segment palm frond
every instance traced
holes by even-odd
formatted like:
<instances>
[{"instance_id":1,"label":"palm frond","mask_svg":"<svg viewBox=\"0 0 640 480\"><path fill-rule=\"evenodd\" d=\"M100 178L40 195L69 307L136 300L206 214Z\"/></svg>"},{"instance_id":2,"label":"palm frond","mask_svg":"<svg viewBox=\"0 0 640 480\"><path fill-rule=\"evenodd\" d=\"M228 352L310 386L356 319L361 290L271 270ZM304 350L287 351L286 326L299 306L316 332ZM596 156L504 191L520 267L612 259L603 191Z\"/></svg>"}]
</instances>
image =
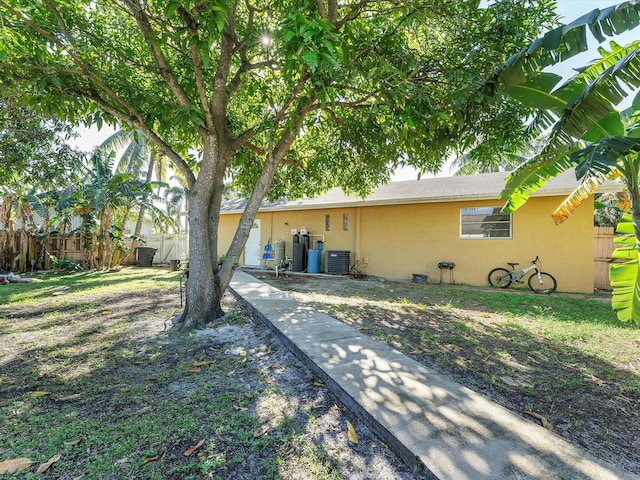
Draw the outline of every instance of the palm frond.
<instances>
[{"instance_id":1,"label":"palm frond","mask_svg":"<svg viewBox=\"0 0 640 480\"><path fill-rule=\"evenodd\" d=\"M501 89L506 89L525 82L529 78L536 75L545 68L564 61L589 49L587 31L588 28L600 44L607 38L637 27L640 23L640 2L633 0L601 10L596 9L584 15L570 23L559 27L548 32L542 37L533 42L529 47L512 56L495 74L489 83Z\"/></svg>"},{"instance_id":2,"label":"palm frond","mask_svg":"<svg viewBox=\"0 0 640 480\"><path fill-rule=\"evenodd\" d=\"M595 140L607 135L624 134L624 128L619 113L613 107L611 102L626 94L618 80L623 76L625 85L640 88L640 45L628 52L613 65L607 68L571 102L567 106L563 114L554 126L549 136L548 143L539 155L513 172L507 179L507 184L500 197L509 200L503 209L511 213L524 204L529 197L549 180L575 165L575 158L568 155L578 144L577 139ZM573 92L574 84L565 84L565 88L570 88ZM631 70L632 74L622 73L627 70Z\"/></svg>"},{"instance_id":3,"label":"palm frond","mask_svg":"<svg viewBox=\"0 0 640 480\"><path fill-rule=\"evenodd\" d=\"M596 189L608 179L606 176L598 175L591 175L581 183L556 209L552 214L555 223L559 224L565 221L581 203L595 193Z\"/></svg>"},{"instance_id":4,"label":"palm frond","mask_svg":"<svg viewBox=\"0 0 640 480\"><path fill-rule=\"evenodd\" d=\"M549 156L539 155L515 169L512 173L507 176L505 187L501 193L499 198L507 201L502 210L507 213L512 213L523 205L529 199L531 195L544 186L545 183L551 179L570 169L574 166L568 154L564 153L556 156Z\"/></svg>"}]
</instances>

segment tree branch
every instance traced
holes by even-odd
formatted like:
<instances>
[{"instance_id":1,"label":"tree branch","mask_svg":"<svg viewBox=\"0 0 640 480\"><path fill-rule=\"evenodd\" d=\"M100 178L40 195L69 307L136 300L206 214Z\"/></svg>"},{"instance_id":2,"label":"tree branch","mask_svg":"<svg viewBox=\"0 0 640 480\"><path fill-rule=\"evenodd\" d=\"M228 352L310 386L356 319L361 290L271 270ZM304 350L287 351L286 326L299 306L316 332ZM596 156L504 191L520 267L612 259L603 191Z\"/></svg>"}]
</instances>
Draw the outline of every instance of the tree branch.
<instances>
[{"instance_id":1,"label":"tree branch","mask_svg":"<svg viewBox=\"0 0 640 480\"><path fill-rule=\"evenodd\" d=\"M205 120L207 129L213 128L213 118L210 110L204 81L204 77L198 47L199 37L196 22L183 6L178 9L181 17L187 26L192 42L190 49L191 57L191 62L193 66L197 91L201 106L205 115Z\"/></svg>"},{"instance_id":2,"label":"tree branch","mask_svg":"<svg viewBox=\"0 0 640 480\"><path fill-rule=\"evenodd\" d=\"M315 0L316 6L320 15L320 17L324 19L328 19L327 13L323 3L323 0Z\"/></svg>"},{"instance_id":3,"label":"tree branch","mask_svg":"<svg viewBox=\"0 0 640 480\"><path fill-rule=\"evenodd\" d=\"M95 90L91 92L73 91L76 96L84 97L94 102L107 112L126 123L134 123L134 126L144 133L154 144L157 148L159 153L170 159L183 174L189 188L195 184L196 178L192 170L182 157L178 154L151 129L148 126L140 114L136 112L134 122L132 122L131 116L113 107L110 103L106 101Z\"/></svg>"},{"instance_id":4,"label":"tree branch","mask_svg":"<svg viewBox=\"0 0 640 480\"><path fill-rule=\"evenodd\" d=\"M190 99L179 84L158 44L157 38L147 15L142 6L135 0L125 0L139 27L147 45L155 61L158 68L158 72L166 83L180 105L189 107L192 103Z\"/></svg>"},{"instance_id":5,"label":"tree branch","mask_svg":"<svg viewBox=\"0 0 640 480\"><path fill-rule=\"evenodd\" d=\"M38 26L20 12L9 6L4 0L0 0L0 5L6 9L22 21L30 28L66 52L79 69L78 75L84 77L88 80L101 88L107 95L121 106L125 110L134 114L135 109L125 101L96 76L82 60L74 53L73 49L70 48L53 35Z\"/></svg>"},{"instance_id":6,"label":"tree branch","mask_svg":"<svg viewBox=\"0 0 640 480\"><path fill-rule=\"evenodd\" d=\"M216 128L219 133L226 132L226 113L227 83L230 71L232 58L236 37L236 21L237 3L234 2L231 8L231 12L227 18L227 24L222 33L222 39L220 49L219 63L213 78L213 95L211 108L215 120L217 121Z\"/></svg>"}]
</instances>

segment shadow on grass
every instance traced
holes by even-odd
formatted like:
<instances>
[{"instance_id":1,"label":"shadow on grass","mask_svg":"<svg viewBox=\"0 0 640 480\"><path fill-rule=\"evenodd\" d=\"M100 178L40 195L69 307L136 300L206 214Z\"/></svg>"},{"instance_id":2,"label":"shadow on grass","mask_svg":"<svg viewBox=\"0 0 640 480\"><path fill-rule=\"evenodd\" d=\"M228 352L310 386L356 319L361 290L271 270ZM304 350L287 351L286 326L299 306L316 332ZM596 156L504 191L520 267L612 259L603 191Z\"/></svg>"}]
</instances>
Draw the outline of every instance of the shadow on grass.
<instances>
[{"instance_id":1,"label":"shadow on grass","mask_svg":"<svg viewBox=\"0 0 640 480\"><path fill-rule=\"evenodd\" d=\"M386 284L378 286L364 282L360 286L349 283L331 288L322 283L319 297L312 295L304 300L306 306L326 313L372 337L397 349L421 363L437 370L519 414L529 410L542 416L554 425L554 431L576 444L584 446L595 455L640 474L640 379L637 346L633 342L639 327L618 323L608 304L599 300L554 297L507 292L430 286L417 288L411 285ZM296 282L279 281L279 285L287 289L317 292L312 281ZM612 361L605 360L599 352L605 352Z\"/></svg>"},{"instance_id":2,"label":"shadow on grass","mask_svg":"<svg viewBox=\"0 0 640 480\"><path fill-rule=\"evenodd\" d=\"M169 336L163 333L162 315L152 315L158 310L176 307L176 297L142 296L132 293L110 297L108 304L110 314L69 310L54 321L42 320L43 308L20 314L23 328L12 324L15 319L0 318L1 329L11 323L12 335L28 337L28 347L16 351L0 368L0 430L3 434L0 458L28 457L38 463L19 478L42 478L34 473L36 466L59 452L62 456L48 472L56 478L155 478L178 479L217 476L221 478L302 478L332 478L335 473L366 471L367 449L376 449L379 457L389 456L388 450L362 433L362 444L350 447L350 456L343 457L329 448L335 444L338 451L347 441L336 441L335 432L344 432L346 418L359 425L349 413L339 411L334 397L324 388L314 387L307 371L286 362L283 347L271 343L266 333L256 333L244 320L221 327L237 334L230 339L218 334L207 336ZM247 338L253 338L256 355L236 346ZM315 433L314 426L327 420L335 422L332 428ZM287 389L309 391L306 396L287 395ZM188 456L184 453L202 439L204 444ZM335 438L310 438L327 434ZM273 357L283 364L276 368ZM406 469L402 478L411 478Z\"/></svg>"}]
</instances>

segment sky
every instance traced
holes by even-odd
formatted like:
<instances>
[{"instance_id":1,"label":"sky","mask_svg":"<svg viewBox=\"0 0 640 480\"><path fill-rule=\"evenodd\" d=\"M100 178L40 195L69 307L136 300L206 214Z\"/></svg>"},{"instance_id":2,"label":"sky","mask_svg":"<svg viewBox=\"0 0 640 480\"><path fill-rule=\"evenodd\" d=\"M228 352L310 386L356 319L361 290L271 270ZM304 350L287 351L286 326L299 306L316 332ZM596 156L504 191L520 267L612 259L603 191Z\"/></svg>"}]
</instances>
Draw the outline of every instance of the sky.
<instances>
[{"instance_id":1,"label":"sky","mask_svg":"<svg viewBox=\"0 0 640 480\"><path fill-rule=\"evenodd\" d=\"M557 6L556 10L562 21L568 23L586 13L596 8L603 8L620 3L623 0L557 0ZM77 131L80 136L73 142L73 146L89 152L99 145L107 138L114 133L115 130L108 126L104 126L100 131L95 128L78 127ZM397 170L391 178L395 181L406 180L416 180L417 174L412 168L403 168ZM596 48L592 48L591 50L580 55L576 55L575 65L583 65L591 59L597 56ZM629 41L639 34L637 29L619 37L619 43L624 43ZM450 176L451 174L447 165L445 165L442 172L437 176ZM570 73L569 68L564 72L558 72L564 75Z\"/></svg>"}]
</instances>

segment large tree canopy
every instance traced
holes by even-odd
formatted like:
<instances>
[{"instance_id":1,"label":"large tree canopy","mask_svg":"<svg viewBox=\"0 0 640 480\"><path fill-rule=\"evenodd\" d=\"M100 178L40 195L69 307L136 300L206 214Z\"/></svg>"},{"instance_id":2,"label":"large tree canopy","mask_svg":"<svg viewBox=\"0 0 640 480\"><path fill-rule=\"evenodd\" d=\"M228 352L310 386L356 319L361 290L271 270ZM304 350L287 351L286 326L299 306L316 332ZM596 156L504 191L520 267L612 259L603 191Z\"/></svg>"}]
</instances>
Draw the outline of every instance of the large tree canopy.
<instances>
[{"instance_id":1,"label":"large tree canopy","mask_svg":"<svg viewBox=\"0 0 640 480\"><path fill-rule=\"evenodd\" d=\"M74 135L72 126L64 122L43 119L21 103L19 93L2 89L0 95L0 107L2 111L0 118L0 194L7 194L17 187L23 190L43 187L48 188L53 181L61 182L70 181L82 160L82 153L70 147L67 141Z\"/></svg>"},{"instance_id":2,"label":"large tree canopy","mask_svg":"<svg viewBox=\"0 0 640 480\"><path fill-rule=\"evenodd\" d=\"M263 197L310 195L340 184L348 191L362 194L389 178L389 171L404 162L424 171L437 171L448 154L476 147L477 155L489 155L519 142L520 119L527 110L514 101L482 94L482 82L501 62L531 40L553 21L552 1L504 0L481 8L479 0L348 0L284 1L248 0L115 0L108 2L72 0L0 0L0 82L27 84L32 89L31 106L72 121L89 123L124 122L143 132L161 154L170 159L186 181L190 230L190 278L187 288L187 305L179 325L194 328L220 314L219 301L235 267ZM249 200L224 263L217 265L218 216L225 182L232 182Z\"/></svg>"}]
</instances>

